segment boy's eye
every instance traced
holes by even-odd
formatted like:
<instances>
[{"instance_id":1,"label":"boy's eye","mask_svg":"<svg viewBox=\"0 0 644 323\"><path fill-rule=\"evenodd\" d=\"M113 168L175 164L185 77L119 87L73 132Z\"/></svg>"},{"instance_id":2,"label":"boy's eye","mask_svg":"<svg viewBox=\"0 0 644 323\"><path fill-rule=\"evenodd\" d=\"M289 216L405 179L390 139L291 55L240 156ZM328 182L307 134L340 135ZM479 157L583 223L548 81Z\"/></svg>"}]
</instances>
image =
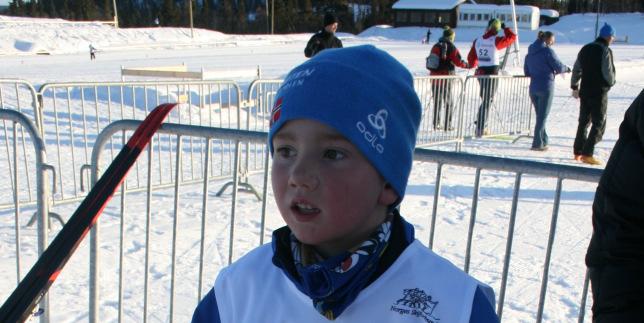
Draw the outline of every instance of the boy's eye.
<instances>
[{"instance_id":1,"label":"boy's eye","mask_svg":"<svg viewBox=\"0 0 644 323\"><path fill-rule=\"evenodd\" d=\"M295 155L295 151L291 147L285 146L284 146L276 149L276 154L282 157L286 158L291 157Z\"/></svg>"},{"instance_id":2,"label":"boy's eye","mask_svg":"<svg viewBox=\"0 0 644 323\"><path fill-rule=\"evenodd\" d=\"M327 158L334 160L339 160L344 158L345 156L345 154L339 150L329 149L330 150L326 150L324 154L324 157Z\"/></svg>"}]
</instances>

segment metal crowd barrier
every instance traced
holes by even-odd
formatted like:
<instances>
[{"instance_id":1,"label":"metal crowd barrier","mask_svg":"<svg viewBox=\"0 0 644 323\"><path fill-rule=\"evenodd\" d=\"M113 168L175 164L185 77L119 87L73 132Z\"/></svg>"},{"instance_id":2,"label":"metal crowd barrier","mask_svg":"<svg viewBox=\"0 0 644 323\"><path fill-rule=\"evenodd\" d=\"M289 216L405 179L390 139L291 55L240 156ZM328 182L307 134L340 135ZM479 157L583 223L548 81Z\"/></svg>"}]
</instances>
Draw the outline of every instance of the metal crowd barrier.
<instances>
[{"instance_id":1,"label":"metal crowd barrier","mask_svg":"<svg viewBox=\"0 0 644 323\"><path fill-rule=\"evenodd\" d=\"M39 91L40 110L34 117L49 148L52 163L60 176L56 184L58 193L53 196L54 203L79 200L84 196L82 171L89 162L91 145L98 134L109 122L124 119L143 119L152 108L163 102L182 102L182 106L170 115L168 121L183 124L266 131L276 92L282 80L256 80L250 84L245 101L237 84L231 81L180 81L81 83L58 83L44 84ZM423 105L423 117L418 138L418 147L456 142L456 151L465 137L473 135L476 110L482 102L490 102L487 115L486 135L526 133L530 131L531 109L526 93L528 78L496 76L487 77L470 77L464 83L462 78L455 76L415 77L415 87ZM250 173L263 171L264 146L247 144L243 150L241 186L257 194L256 190L245 182ZM480 90L473 78L495 90L489 101L483 100L478 94ZM213 171L212 176L231 176L232 155L216 157L228 160L228 164L217 171ZM193 170L182 176L198 181L199 165L193 164ZM160 173L154 185L172 185L172 181ZM126 189L138 189L142 185L140 180L130 180L126 185ZM190 154L192 160L202 160L201 156ZM71 160L71 165L66 165L67 160Z\"/></svg>"},{"instance_id":2,"label":"metal crowd barrier","mask_svg":"<svg viewBox=\"0 0 644 323\"><path fill-rule=\"evenodd\" d=\"M513 243L515 231L515 224L523 175L535 175L541 178L556 178L557 182L555 191L553 208L542 276L536 322L542 321L553 246L558 219L564 180L582 181L592 183L598 183L601 176L602 170L566 165L559 165L540 162L469 154L420 149L416 149L414 161L437 163L437 169L428 247L433 247L439 200L441 193L441 181L443 177L443 167L448 165L472 168L476 168L470 218L464 262L464 271L469 272L473 233L476 222L477 210L479 199L481 171L488 170L515 173L515 178L503 266L501 286L498 291L497 304L497 314L502 318ZM583 323L585 315L585 305L588 292L588 274L585 275L578 321ZM585 266L582 262L579 266L585 270ZM592 209L589 204L588 211Z\"/></svg>"},{"instance_id":3,"label":"metal crowd barrier","mask_svg":"<svg viewBox=\"0 0 644 323\"><path fill-rule=\"evenodd\" d=\"M426 77L414 77L414 85L422 105L423 109L422 118L417 137L417 147L424 147L441 144L453 143L459 143L463 141L460 121L463 115L462 102L462 93L464 90L464 82L462 78L458 76L430 76Z\"/></svg>"},{"instance_id":4,"label":"metal crowd barrier","mask_svg":"<svg viewBox=\"0 0 644 323\"><path fill-rule=\"evenodd\" d=\"M82 178L83 165L89 164L91 147L100 131L113 121L125 119L143 120L152 108L167 102L178 102L183 103L169 115L167 121L176 123L231 128L240 128L245 121L240 109L242 102L241 92L237 84L231 81L152 81L148 82L55 83L43 84L38 93L42 110L43 138L47 143L50 155L59 175L57 185L58 193L53 196L54 204L70 201L79 201L84 196ZM199 166L193 161L200 160L202 156L197 156L190 152L192 170L182 175L184 180L199 180ZM230 165L233 156L217 156L228 161L228 165L212 172L212 176L232 176ZM172 185L168 175L160 173L154 180L155 185ZM126 182L126 189L136 189L141 187L141 179ZM158 150L158 163L167 162L163 157L164 151ZM163 140L157 136L156 141ZM71 164L67 164L67 160L71 160Z\"/></svg>"},{"instance_id":5,"label":"metal crowd barrier","mask_svg":"<svg viewBox=\"0 0 644 323\"><path fill-rule=\"evenodd\" d=\"M255 182L262 190L262 200L251 205L248 198L242 199L234 188L231 195L220 199L210 200L209 187L211 181L205 181L191 188L188 195L197 202L190 205L190 210L182 210L186 196L180 192L187 189L180 180L183 167L182 153L188 151L182 144L194 138L203 145L195 150L216 151L212 143L221 140L234 141L235 173L233 187L239 184L242 146L247 143L266 144L266 132L259 132L175 124L165 124L158 130L173 142L175 164L174 175L177 179L170 194L148 182L145 192L135 193L121 192L120 206L113 210L118 216L111 216L107 227L120 228L117 234L119 241L118 256L112 251L115 239L101 243L99 232L103 232L104 224L98 222L91 234L90 261L90 321L101 321L97 313L104 311L102 304L118 304L118 321L126 320L123 307L133 303L142 306L144 319L153 312L158 316L181 321L188 318L193 308L179 310L176 306L179 297L184 305L186 296L195 305L201 298L219 269L241 255L238 247L239 233L238 214L252 208L262 215L258 218L254 213L252 222L259 226L259 232L252 228L254 234L259 235L259 245L263 244L266 233L269 165L265 158L264 172L253 177ZM536 313L538 323L543 318L555 237L565 180L597 183L602 170L588 168L433 150L418 148L414 161L437 164L434 194L426 197L433 200L432 215L426 224L416 223L430 229L429 248L435 247L435 234L440 205L444 205L447 201L440 201L442 181L448 169L457 168L457 173L466 168L475 168L471 208L463 267L465 271L470 271L474 231L478 224L477 213L480 199L479 192L485 185L481 178L482 170L514 174L514 183L508 219L508 231L505 237L505 252L500 270L501 283L497 290L497 313L502 317L505 303L528 292L522 291L521 295L508 294L507 289L513 242L515 242L515 223L519 207L522 179L526 176L555 179L554 198L547 241L543 247L546 251ZM123 141L123 134L133 132L140 122L123 119L108 126L98 137L92 155L92 181L95 182L106 162L110 160L107 147L110 141ZM145 260L141 265L144 284L138 290L144 290L143 302L124 302L125 281L133 269L124 269L127 249L132 249L132 245L145 249L136 256ZM172 277L162 283L171 287L164 293L156 289L153 294L152 288L162 282L149 283L160 265L151 265L151 254L166 255L152 239L161 234L153 227L161 225L162 220L167 222L166 245L171 250L166 270ZM99 296L99 280L106 265L101 259L110 259L110 265L118 262L117 266L109 270L118 272L119 278L118 297L113 292L104 299ZM183 281L193 277L199 282L196 290L178 292L182 287L177 278L186 264L199 269L195 276L181 275ZM134 226L142 228L136 235L138 239L145 239L145 243L131 243L132 233L125 231L124 221L136 217L134 213L141 213L137 219L144 222ZM157 164L152 162L153 146L141 160L148 177L156 171ZM209 256L213 249L212 240L223 240L227 230L228 251L218 250L216 258ZM204 160L201 178L209 178L211 153L202 154ZM154 199L173 198L174 209L156 207ZM578 320L583 322L588 280L586 276ZM178 251L178 239L193 239L191 250ZM187 233L181 223L190 221L199 224L199 231ZM206 275L207 269L213 262L217 263L215 270ZM164 307L149 309L153 304L168 304ZM213 214L219 217L217 223L210 222ZM579 271L586 270L581 261ZM126 312L141 312L140 308ZM241 199L244 208L238 208ZM209 279L205 284L204 277Z\"/></svg>"},{"instance_id":6,"label":"metal crowd barrier","mask_svg":"<svg viewBox=\"0 0 644 323\"><path fill-rule=\"evenodd\" d=\"M192 216L199 214L202 229L192 235L195 250L198 249L198 262L193 266L198 266L198 290L191 291L195 304L203 297L202 292L204 288L204 266L211 261L206 256L206 232L212 230L206 226L206 218L212 212L221 212L226 208L220 204L230 202L230 213L225 213L227 217L223 222L230 221L229 232L229 244L226 264L230 264L233 258L235 237L234 232L241 164L242 143L266 145L266 134L260 132L167 123L161 126L157 133L167 136L175 147L172 151L176 166L171 172L167 167L163 171L173 173L173 188L174 210L167 210L163 207L156 207L152 200L153 191L163 190L153 186L150 179L157 166L152 155L156 141L147 150L147 160L142 153L139 163L144 164L147 180L146 191L134 196L121 189L119 212L120 223L118 260L108 257L118 262L118 292L118 322L132 320L124 317L124 283L128 274L124 268L124 247L129 239L123 225L124 219L130 218L134 210L145 213L146 222L144 226L145 244L143 284L143 322L152 311L157 316L165 316L158 309L149 310L151 303L158 303L151 300L152 296L150 256L158 242L151 242L155 233L152 226L160 223L160 213L171 212L172 224L171 245L170 290L161 303L165 303L169 296L169 306L162 309L168 311L169 322L182 313L180 321L187 321L194 308L181 308L183 312L175 315L175 299L178 287L177 274L180 254L177 250L177 241L182 231L178 221L186 221L187 214L180 209L181 187L185 184L180 176L185 170L183 153L190 151L183 143L193 139L201 145L193 149L206 152L198 155L203 158L200 178L210 178L211 164L210 157L220 154L220 149L216 142L223 141L233 142L234 165L232 199L227 199L213 207L209 197L209 181L202 181L200 190L196 189L198 196L191 196L198 200L193 207ZM96 183L104 164L110 160L109 147L111 141L123 141L126 133L131 134L141 122L132 120L121 120L108 125L98 136L92 152L92 183ZM99 307L101 303L99 296L99 282L101 262L100 234L102 226L99 220L90 233L90 308L89 312L90 322L99 322ZM262 218L265 213L267 190L268 172L263 172L261 210ZM144 196L145 196L145 208L130 208L125 201ZM263 169L268 169L268 159L264 157L265 164ZM162 251L156 250L157 255ZM113 245L115 241L108 241Z\"/></svg>"},{"instance_id":7,"label":"metal crowd barrier","mask_svg":"<svg viewBox=\"0 0 644 323\"><path fill-rule=\"evenodd\" d=\"M36 91L32 85L27 81L16 79L4 79L0 78L0 108L16 110L29 117L35 124L41 135L42 135L41 129L42 129L41 117L38 104Z\"/></svg>"},{"instance_id":8,"label":"metal crowd barrier","mask_svg":"<svg viewBox=\"0 0 644 323\"><path fill-rule=\"evenodd\" d=\"M463 138L496 136L503 135L525 135L531 133L531 123L533 110L529 96L529 77L519 76L484 75L486 76L471 76L467 77L462 95L462 105L463 113L461 119L462 134Z\"/></svg>"},{"instance_id":9,"label":"metal crowd barrier","mask_svg":"<svg viewBox=\"0 0 644 323\"><path fill-rule=\"evenodd\" d=\"M5 154L0 153L0 164L9 166L0 173L0 182L2 186L0 197L3 206L11 206L14 217L15 251L16 287L25 274L22 270L23 252L21 228L25 221L21 221L24 212L34 209L31 207L23 209L26 205L35 205L35 213L31 216L31 220L37 220L37 256L41 255L44 251L48 244L48 232L49 218L48 199L49 195L46 170L54 170L46 162L45 146L39 135L37 128L30 119L19 111L7 109L0 109L0 118L3 128L0 138ZM48 308L48 297L44 296L40 304L43 308L47 309L41 316L41 322L48 322L49 315ZM28 173L35 174L35 183L29 183ZM10 295L11 290L3 291L0 299L4 299ZM26 178L26 183L21 182Z\"/></svg>"},{"instance_id":10,"label":"metal crowd barrier","mask_svg":"<svg viewBox=\"0 0 644 323\"><path fill-rule=\"evenodd\" d=\"M40 121L35 89L27 82L22 80L8 79L0 79L0 109L8 109L17 111L24 115L35 124L39 135L41 129L38 125ZM26 178L25 183L27 190L27 196L21 196L23 205L32 205L36 203L36 198L32 193L31 187L35 187L33 173L30 168L32 166L25 161L21 161L24 165ZM10 195L0 196L0 210L13 208L13 203L9 202ZM20 128L20 147L23 157L27 155L24 129ZM9 185L13 186L11 181L7 180L2 180L2 186ZM9 147L4 147L7 151ZM5 127L5 136L6 134L6 125Z\"/></svg>"}]
</instances>

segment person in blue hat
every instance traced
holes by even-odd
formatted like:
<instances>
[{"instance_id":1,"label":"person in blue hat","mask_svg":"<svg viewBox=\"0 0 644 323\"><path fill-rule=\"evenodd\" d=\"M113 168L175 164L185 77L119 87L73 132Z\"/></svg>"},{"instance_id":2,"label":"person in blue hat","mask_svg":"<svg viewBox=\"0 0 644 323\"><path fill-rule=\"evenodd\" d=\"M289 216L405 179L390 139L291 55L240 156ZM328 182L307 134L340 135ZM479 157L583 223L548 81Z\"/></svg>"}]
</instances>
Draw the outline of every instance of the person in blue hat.
<instances>
[{"instance_id":1,"label":"person in blue hat","mask_svg":"<svg viewBox=\"0 0 644 323\"><path fill-rule=\"evenodd\" d=\"M494 292L490 287L478 281L433 252L414 237L414 227L401 216L398 207L403 200L412 164L417 132L421 119L422 109L411 74L402 64L385 52L368 44L341 49L328 49L290 71L277 93L270 120L268 143L272 157L271 176L273 195L286 226L273 231L271 243L258 247L220 271L213 287L196 308L192 322L256 323L261 322L295 322L318 323L335 321L358 323L386 322L391 323L414 322L499 322L494 310Z\"/></svg>"},{"instance_id":2,"label":"person in blue hat","mask_svg":"<svg viewBox=\"0 0 644 323\"><path fill-rule=\"evenodd\" d=\"M580 101L580 107L577 132L573 146L574 158L584 163L592 165L601 165L601 161L594 157L594 147L602 138L606 126L607 94L616 81L616 72L614 64L612 51L609 47L615 39L616 30L606 22L600 30L599 37L594 41L582 47L578 55L572 71L571 82L572 96ZM591 123L590 133L586 131Z\"/></svg>"}]
</instances>

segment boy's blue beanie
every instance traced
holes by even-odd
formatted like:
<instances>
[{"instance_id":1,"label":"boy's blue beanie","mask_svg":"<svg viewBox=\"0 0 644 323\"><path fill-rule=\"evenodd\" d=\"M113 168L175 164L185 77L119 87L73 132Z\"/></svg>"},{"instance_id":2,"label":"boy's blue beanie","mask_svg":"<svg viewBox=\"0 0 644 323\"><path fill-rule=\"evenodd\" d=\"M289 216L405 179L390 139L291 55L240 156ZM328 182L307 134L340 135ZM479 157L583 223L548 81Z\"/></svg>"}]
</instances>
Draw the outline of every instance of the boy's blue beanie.
<instances>
[{"instance_id":1,"label":"boy's blue beanie","mask_svg":"<svg viewBox=\"0 0 644 323\"><path fill-rule=\"evenodd\" d=\"M600 30L600 34L599 32L600 37L604 37L615 36L616 32L614 28L608 24L606 23L605 23Z\"/></svg>"},{"instance_id":2,"label":"boy's blue beanie","mask_svg":"<svg viewBox=\"0 0 644 323\"><path fill-rule=\"evenodd\" d=\"M272 138L287 121L297 119L308 119L320 122L333 128L354 144L393 188L399 196L397 204L403 199L412 164L417 132L421 117L421 104L414 89L413 78L409 71L399 62L387 53L371 45L364 45L345 48L327 49L290 71L277 93L275 105L272 110L268 140L271 153L273 153Z\"/></svg>"}]
</instances>

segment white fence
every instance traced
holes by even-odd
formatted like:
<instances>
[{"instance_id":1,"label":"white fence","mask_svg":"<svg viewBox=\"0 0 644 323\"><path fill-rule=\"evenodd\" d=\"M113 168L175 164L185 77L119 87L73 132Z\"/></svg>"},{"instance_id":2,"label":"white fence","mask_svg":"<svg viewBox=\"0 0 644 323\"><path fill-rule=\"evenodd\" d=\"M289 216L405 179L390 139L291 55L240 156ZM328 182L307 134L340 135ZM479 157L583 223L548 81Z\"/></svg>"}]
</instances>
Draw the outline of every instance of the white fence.
<instances>
[{"instance_id":1,"label":"white fence","mask_svg":"<svg viewBox=\"0 0 644 323\"><path fill-rule=\"evenodd\" d=\"M182 153L189 151L181 145L191 138L202 145L195 149L211 152L203 155L203 178L207 178L210 170L208 158L219 153L210 143L219 140L235 141L235 155L240 156L244 143L266 144L266 133L173 124L164 124L159 131L168 138L167 147L174 146L175 172L175 187L160 190L149 185L146 192L121 194L119 204L113 207L110 214L118 214L97 225L90 256L92 277L117 276L119 287L105 288L97 278L90 282L91 295L90 316L92 322L104 321L104 316L124 321L145 320L151 313L168 321L187 321L197 302L207 291L218 270L253 247L262 244L268 231L266 223L275 223L275 215L266 212L269 187L268 168L250 179L262 192L262 202L233 193L217 199L211 199L209 180L190 187L182 185L179 175L183 172ZM462 264L465 271L491 274L489 282L497 292L498 314L502 317L506 303L513 304L529 292L536 301L533 308L523 309L539 321L547 311L546 303L557 301L558 294L548 294L548 284L557 227L563 218L565 223L578 214L570 212L571 201L566 201L566 182L597 183L602 170L451 152L417 149L414 161L436 164L436 177L431 183L436 190L424 198L433 201L431 215L415 225L429 229L428 246L435 248L445 240L448 245L453 238L435 234L447 225L438 214L447 213L454 205L449 201L441 200L443 184L449 174L461 174L468 168L473 169L469 214L469 221L461 221L462 231L466 232L467 246L465 250L450 250L452 254L465 255ZM540 198L540 203L553 204L543 209L551 211L550 216L544 214L535 222L543 225L540 247L546 252L542 261L541 278L512 275L513 261L519 263L523 260L520 254L513 253L513 249L536 243L533 236L517 233L516 224L522 206L534 204L534 197L521 195L523 183L533 181L532 177L541 182L551 177L555 186L539 186L549 198ZM493 231L504 247L502 262L484 268L480 263L472 264L471 259L484 256L488 251L478 245L487 238L477 237L476 232L484 228L483 215L477 212L481 203L496 203L495 210L508 218L507 233ZM120 142L124 133L131 133L139 122L124 120L113 124L97 139L93 179L100 175L100 167L110 160L106 146L110 141ZM580 287L566 298L574 298L576 293L582 295L576 308L580 321L584 321L588 279L583 277L585 264L577 261L570 270L580 273L579 281L563 282ZM509 186L484 182L482 172L507 173L512 179ZM152 153L155 148L151 148L141 161L143 173L150 175L157 171ZM509 198L491 201L479 193L488 189L507 190ZM130 249L131 241L139 241L138 261L133 262ZM154 201L164 197L173 199L174 208L170 210ZM133 274L144 279L134 287L126 279ZM132 294L132 287L144 292L135 299L123 295ZM538 288L518 290L512 285L522 286L531 283ZM151 254L167 256L165 266ZM142 228L134 237L126 229L131 227ZM589 217L591 198L584 201ZM417 237L422 240L423 231L418 228ZM165 273L158 273L158 267L168 268ZM239 169L241 161L237 158L234 168ZM257 240L248 240L248 235L259 236ZM114 248L115 238L119 239L119 248ZM238 177L234 177L232 186L237 186ZM182 245L191 245L189 249L180 250ZM569 189L573 191L578 187L572 184ZM101 239L103 233L110 238Z\"/></svg>"},{"instance_id":2,"label":"white fence","mask_svg":"<svg viewBox=\"0 0 644 323\"><path fill-rule=\"evenodd\" d=\"M268 155L265 138L271 111L281 80L257 80L249 85L245 101L238 84L226 81L74 83L44 84L37 93L18 82L10 82L11 96L6 89L0 92L0 102L30 116L35 122L56 170L54 195L39 192L47 183L32 184L39 193L24 201L34 203L37 198L54 201L53 206L65 208L68 202L80 201L85 194L83 186L89 182L81 171L93 166L95 179L100 165L109 162L124 143L136 121L113 122L124 119L143 119L154 106L171 101L183 102L167 119L175 125L165 125L154 139L146 157L136 164L119 193L120 204L107 220L109 229L120 228L108 241L102 240L97 226L91 240L97 253L92 255L91 277L102 277L99 272L117 273L119 284L118 291L111 290L102 298L100 281L92 279L92 305L74 304L88 307L92 321L104 316L120 321L132 319L130 305L141 306L133 311L145 316L152 311L168 311L169 320L185 321L205 290L203 277L214 278L215 272L253 246L264 243L267 227L266 211ZM419 137L419 146L461 142L476 134L474 124L479 107L485 96L481 96L477 76L466 80L456 77L423 77L415 79L415 87L423 105L423 117ZM527 94L527 79L522 77L493 77L498 88L489 110L486 127L489 135L508 134L530 133L531 109ZM502 166L508 164L506 159L478 160L477 156L453 154L448 162L440 152L417 155L416 160L438 162L435 195L434 200L429 246L433 246L440 192L443 165L457 165L477 168L475 191L472 204L472 219L464 268L469 271L473 228L475 223L480 173L482 168L516 172L519 184L523 173L560 177L561 172L546 164ZM171 242L171 278L160 274L161 282L168 280L168 289L151 290L157 269L150 259L153 238L157 235ZM238 193L245 188L259 196L243 199L244 212L250 209L261 215L242 227L250 230L259 225L258 242L235 236ZM126 275L132 275L128 262L128 243L143 247L135 257L145 260L143 264L132 264L134 273L144 277L142 302L130 300ZM199 252L184 250L183 254L195 257L181 258L177 253L175 240L182 231L180 220L186 218L201 221L200 230L191 236L199 246ZM505 294L513 239L511 229L508 234L504 269L498 274L504 278L496 290L501 291L498 311L502 315L504 300L513 298L512 293ZM151 196L169 192L176 203L172 215L161 216ZM194 279L198 286L190 291L183 290L175 280L176 274L195 269L199 270ZM142 211L142 218L134 216L142 225L145 240L136 242L123 222ZM221 233L228 231L228 252L215 251L208 243L221 238ZM186 211L180 210L183 189L193 202ZM560 178L577 178L584 170L573 168ZM209 185L222 185L215 198L211 198ZM118 263L101 261L100 249L111 259L119 259ZM110 128L109 138L96 142L106 128ZM106 303L119 303L115 314L109 307L103 308ZM53 293L69 290L62 281ZM167 230L154 230L151 225L161 225L165 221ZM211 225L220 235L206 237ZM233 187L232 196L222 194L227 185ZM92 148L100 151L99 157L92 161ZM7 185L1 184L2 193L14 190ZM593 174L582 178L592 182L599 174ZM451 115L454 129L445 123ZM214 253L218 255L214 265L209 262ZM118 248L105 247L114 243L120 240ZM542 300L538 309L540 318L543 310ZM550 260L548 255L544 267L546 271ZM545 296L546 272L542 292ZM556 226L556 216L553 210L553 225ZM558 188L554 190L558 197L562 191ZM192 300L185 306L185 297ZM517 214L514 207L510 218ZM28 172L17 177L29 177Z\"/></svg>"}]
</instances>

